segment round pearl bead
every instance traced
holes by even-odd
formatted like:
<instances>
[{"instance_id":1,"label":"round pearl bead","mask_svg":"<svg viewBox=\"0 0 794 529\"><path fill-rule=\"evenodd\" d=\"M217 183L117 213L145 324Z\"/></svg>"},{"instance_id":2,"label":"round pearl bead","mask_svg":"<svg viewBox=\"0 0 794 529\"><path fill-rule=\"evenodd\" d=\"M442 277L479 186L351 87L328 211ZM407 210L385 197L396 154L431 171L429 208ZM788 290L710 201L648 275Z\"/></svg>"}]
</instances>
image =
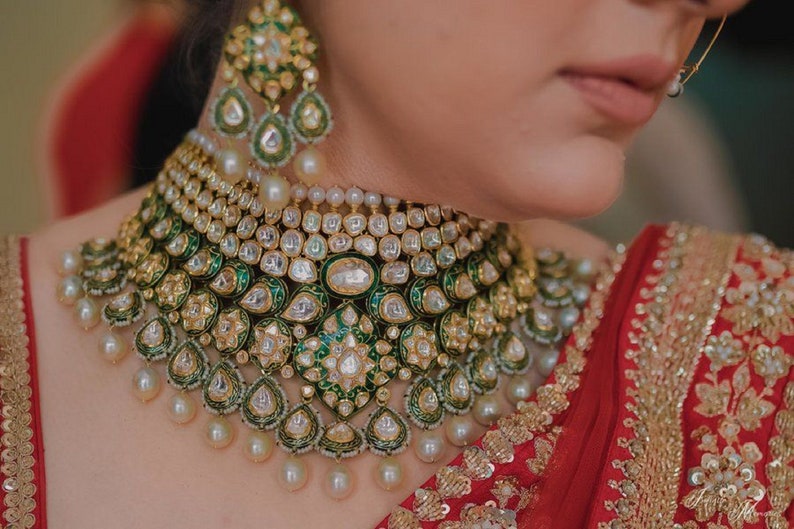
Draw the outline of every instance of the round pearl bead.
<instances>
[{"instance_id":1,"label":"round pearl bead","mask_svg":"<svg viewBox=\"0 0 794 529\"><path fill-rule=\"evenodd\" d=\"M103 333L98 342L98 349L101 357L114 364L123 358L126 354L128 349L126 341L120 336L112 331L108 331Z\"/></svg>"},{"instance_id":2,"label":"round pearl bead","mask_svg":"<svg viewBox=\"0 0 794 529\"><path fill-rule=\"evenodd\" d=\"M170 397L168 404L168 415L172 421L178 424L184 424L189 422L195 417L197 408L195 401L189 394L181 392L175 393Z\"/></svg>"},{"instance_id":3,"label":"round pearl bead","mask_svg":"<svg viewBox=\"0 0 794 529\"><path fill-rule=\"evenodd\" d=\"M585 304L589 298L590 294L590 287L585 284L576 284L573 288L572 293L574 301L576 305L581 306Z\"/></svg>"},{"instance_id":4,"label":"round pearl bead","mask_svg":"<svg viewBox=\"0 0 794 529\"><path fill-rule=\"evenodd\" d=\"M233 149L224 149L217 154L216 159L219 168L221 172L226 178L226 180L233 184L239 182L242 178L245 172L244 162L239 152Z\"/></svg>"},{"instance_id":5,"label":"round pearl bead","mask_svg":"<svg viewBox=\"0 0 794 529\"><path fill-rule=\"evenodd\" d=\"M438 431L429 430L418 434L414 443L414 450L417 457L422 461L428 463L433 463L442 458L446 448L446 444L442 434Z\"/></svg>"},{"instance_id":6,"label":"round pearl bead","mask_svg":"<svg viewBox=\"0 0 794 529\"><path fill-rule=\"evenodd\" d=\"M402 465L395 457L386 457L381 460L376 469L376 481L380 487L387 491L393 490L401 485L404 477Z\"/></svg>"},{"instance_id":7,"label":"round pearl bead","mask_svg":"<svg viewBox=\"0 0 794 529\"><path fill-rule=\"evenodd\" d=\"M59 283L57 289L57 297L60 302L66 305L74 305L80 297L83 296L82 280L77 276L69 276L62 279Z\"/></svg>"},{"instance_id":8,"label":"round pearl bead","mask_svg":"<svg viewBox=\"0 0 794 529\"><path fill-rule=\"evenodd\" d=\"M400 205L401 200L398 198L390 196L386 196L381 200L383 200L383 204L388 207L396 207Z\"/></svg>"},{"instance_id":9,"label":"round pearl bead","mask_svg":"<svg viewBox=\"0 0 794 529\"><path fill-rule=\"evenodd\" d=\"M316 66L312 66L307 68L303 71L303 76L304 80L308 83L316 84L319 80L319 71Z\"/></svg>"},{"instance_id":10,"label":"round pearl bead","mask_svg":"<svg viewBox=\"0 0 794 529\"><path fill-rule=\"evenodd\" d=\"M302 488L308 482L308 472L305 463L298 457L291 456L285 459L280 469L278 476L278 480L281 486L286 490L290 492L294 492Z\"/></svg>"},{"instance_id":11,"label":"round pearl bead","mask_svg":"<svg viewBox=\"0 0 794 529\"><path fill-rule=\"evenodd\" d=\"M444 427L447 438L449 442L458 447L462 447L471 443L474 439L474 423L468 417L462 416L454 416L447 419Z\"/></svg>"},{"instance_id":12,"label":"round pearl bead","mask_svg":"<svg viewBox=\"0 0 794 529\"><path fill-rule=\"evenodd\" d=\"M79 272L83 265L83 260L81 254L75 250L69 250L62 253L60 259L58 268L60 275L72 275Z\"/></svg>"},{"instance_id":13,"label":"round pearl bead","mask_svg":"<svg viewBox=\"0 0 794 529\"><path fill-rule=\"evenodd\" d=\"M491 395L483 395L478 398L475 403L473 409L473 415L475 420L480 424L484 426L489 426L498 420L502 414L501 406L499 400L495 397Z\"/></svg>"},{"instance_id":14,"label":"round pearl bead","mask_svg":"<svg viewBox=\"0 0 794 529\"><path fill-rule=\"evenodd\" d=\"M551 348L545 350L538 356L535 370L544 377L548 377L550 375L557 363L559 358L559 350Z\"/></svg>"},{"instance_id":15,"label":"round pearl bead","mask_svg":"<svg viewBox=\"0 0 794 529\"><path fill-rule=\"evenodd\" d=\"M309 188L308 193L308 198L309 202L313 205L320 205L325 199L325 190L321 187L316 185Z\"/></svg>"},{"instance_id":16,"label":"round pearl bead","mask_svg":"<svg viewBox=\"0 0 794 529\"><path fill-rule=\"evenodd\" d=\"M326 200L329 205L333 207L341 206L344 201L345 195L344 191L338 186L333 186L327 190L326 195Z\"/></svg>"},{"instance_id":17,"label":"round pearl bead","mask_svg":"<svg viewBox=\"0 0 794 529\"><path fill-rule=\"evenodd\" d=\"M92 328L98 324L100 320L100 314L96 304L92 299L84 297L76 301L74 308L74 315L77 322L83 329L87 330Z\"/></svg>"},{"instance_id":18,"label":"round pearl bead","mask_svg":"<svg viewBox=\"0 0 794 529\"><path fill-rule=\"evenodd\" d=\"M371 192L366 192L364 196L364 204L368 207L377 207L382 203L382 198L379 193Z\"/></svg>"},{"instance_id":19,"label":"round pearl bead","mask_svg":"<svg viewBox=\"0 0 794 529\"><path fill-rule=\"evenodd\" d=\"M595 265L593 260L584 258L578 261L576 264L574 272L576 276L582 279L586 280L592 277L595 273Z\"/></svg>"},{"instance_id":20,"label":"round pearl bead","mask_svg":"<svg viewBox=\"0 0 794 529\"><path fill-rule=\"evenodd\" d=\"M232 441L234 437L234 429L229 421L224 416L220 416L216 417L211 417L207 422L205 432L206 439L209 445L214 448L223 448L229 445Z\"/></svg>"},{"instance_id":21,"label":"round pearl bead","mask_svg":"<svg viewBox=\"0 0 794 529\"><path fill-rule=\"evenodd\" d=\"M345 193L345 200L348 205L353 206L360 206L364 201L364 192L360 189L356 187L353 187L348 189Z\"/></svg>"},{"instance_id":22,"label":"round pearl bead","mask_svg":"<svg viewBox=\"0 0 794 529\"><path fill-rule=\"evenodd\" d=\"M570 306L561 310L559 314L559 323L563 330L568 331L572 329L579 319L580 313L579 309L574 306Z\"/></svg>"},{"instance_id":23,"label":"round pearl bead","mask_svg":"<svg viewBox=\"0 0 794 529\"><path fill-rule=\"evenodd\" d=\"M507 385L507 390L506 395L508 400L514 405L519 402L528 400L532 395L535 389L535 386L529 378L525 376L515 376L511 377Z\"/></svg>"},{"instance_id":24,"label":"round pearl bead","mask_svg":"<svg viewBox=\"0 0 794 529\"><path fill-rule=\"evenodd\" d=\"M254 462L261 462L266 460L271 456L273 448L273 443L269 435L264 432L258 431L251 431L247 437L244 447L244 452L247 458Z\"/></svg>"},{"instance_id":25,"label":"round pearl bead","mask_svg":"<svg viewBox=\"0 0 794 529\"><path fill-rule=\"evenodd\" d=\"M332 498L336 500L341 500L349 496L353 489L353 476L345 466L337 463L327 474L324 485L326 493Z\"/></svg>"},{"instance_id":26,"label":"round pearl bead","mask_svg":"<svg viewBox=\"0 0 794 529\"><path fill-rule=\"evenodd\" d=\"M263 205L268 209L273 210L283 209L289 203L290 195L290 187L287 181L282 176L270 174L264 177L261 181L259 195Z\"/></svg>"},{"instance_id":27,"label":"round pearl bead","mask_svg":"<svg viewBox=\"0 0 794 529\"><path fill-rule=\"evenodd\" d=\"M138 398L145 402L150 400L157 396L161 388L161 378L158 372L150 367L146 366L137 370L133 377L133 390Z\"/></svg>"},{"instance_id":28,"label":"round pearl bead","mask_svg":"<svg viewBox=\"0 0 794 529\"><path fill-rule=\"evenodd\" d=\"M293 162L293 166L296 176L303 182L308 185L313 185L318 183L326 173L327 166L325 156L314 147L308 147L299 153L295 158Z\"/></svg>"},{"instance_id":29,"label":"round pearl bead","mask_svg":"<svg viewBox=\"0 0 794 529\"><path fill-rule=\"evenodd\" d=\"M299 182L291 186L290 194L293 201L300 202L306 199L308 194L308 190L307 186Z\"/></svg>"}]
</instances>

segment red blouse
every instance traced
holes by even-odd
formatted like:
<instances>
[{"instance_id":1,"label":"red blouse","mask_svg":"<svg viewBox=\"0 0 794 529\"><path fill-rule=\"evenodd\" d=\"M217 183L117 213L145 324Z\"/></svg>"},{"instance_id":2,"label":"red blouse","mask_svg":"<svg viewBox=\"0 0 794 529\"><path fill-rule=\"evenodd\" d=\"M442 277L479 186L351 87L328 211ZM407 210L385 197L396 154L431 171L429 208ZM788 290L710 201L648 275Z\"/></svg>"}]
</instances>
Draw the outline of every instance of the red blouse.
<instances>
[{"instance_id":1,"label":"red blouse","mask_svg":"<svg viewBox=\"0 0 794 529\"><path fill-rule=\"evenodd\" d=\"M456 529L475 527L564 528L757 528L780 529L791 527L794 517L794 369L794 255L758 237L729 236L685 225L647 228L626 253L605 270L552 375L532 399L507 416L392 511L377 527L392 529L433 527ZM46 527L44 457L38 402L33 324L26 274L26 245L13 238L0 242L0 418L2 422L0 481L0 521L10 527Z\"/></svg>"}]
</instances>

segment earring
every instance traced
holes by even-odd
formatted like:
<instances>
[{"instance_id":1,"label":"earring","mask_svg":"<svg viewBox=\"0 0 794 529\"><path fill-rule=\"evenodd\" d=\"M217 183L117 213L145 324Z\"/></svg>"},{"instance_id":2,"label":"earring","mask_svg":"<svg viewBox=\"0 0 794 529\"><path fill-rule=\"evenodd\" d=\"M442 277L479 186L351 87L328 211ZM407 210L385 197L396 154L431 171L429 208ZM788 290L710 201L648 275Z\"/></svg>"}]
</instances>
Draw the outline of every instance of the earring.
<instances>
[{"instance_id":1,"label":"earring","mask_svg":"<svg viewBox=\"0 0 794 529\"><path fill-rule=\"evenodd\" d=\"M324 156L314 147L328 135L333 125L331 111L326 101L316 90L320 72L316 65L317 43L304 26L295 10L277 0L264 0L249 11L244 23L234 28L226 40L223 52L223 75L227 85L218 96L211 113L214 128L219 135L232 138L248 138L250 152L255 163L267 172L259 180L260 196L267 209L281 209L289 203L289 184L277 171L292 161L295 175L308 186L314 185L322 178L326 165ZM250 106L238 84L240 77L250 89L264 100L267 110L255 121ZM242 177L242 164L231 155L220 154L220 169L235 182ZM294 100L286 117L280 113L284 101L294 93L300 87L301 91ZM306 147L295 157L298 142Z\"/></svg>"},{"instance_id":2,"label":"earring","mask_svg":"<svg viewBox=\"0 0 794 529\"><path fill-rule=\"evenodd\" d=\"M672 98L679 97L684 91L684 85L699 71L700 67L711 50L722 30L727 19L727 15L723 15L715 32L706 48L698 60L693 64L685 64L680 70L673 80L669 84L667 88L667 96Z\"/></svg>"}]
</instances>

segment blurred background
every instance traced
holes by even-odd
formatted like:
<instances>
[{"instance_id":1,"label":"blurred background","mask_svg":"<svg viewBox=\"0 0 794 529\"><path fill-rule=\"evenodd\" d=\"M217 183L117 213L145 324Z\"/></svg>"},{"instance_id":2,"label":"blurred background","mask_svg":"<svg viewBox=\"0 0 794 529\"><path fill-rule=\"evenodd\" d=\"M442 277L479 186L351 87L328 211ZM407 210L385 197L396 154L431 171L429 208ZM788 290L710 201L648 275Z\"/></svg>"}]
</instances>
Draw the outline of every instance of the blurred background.
<instances>
[{"instance_id":1,"label":"blurred background","mask_svg":"<svg viewBox=\"0 0 794 529\"><path fill-rule=\"evenodd\" d=\"M153 177L164 157L194 123L200 109L195 80L186 80L180 62L180 10L172 8L179 3L124 0L0 0L0 71L4 72L0 93L3 109L0 125L0 232L27 232L60 216L72 214ZM757 0L730 20L700 73L687 86L684 96L666 102L629 154L625 193L606 213L581 223L612 242L628 242L647 222L690 221L726 230L750 230L765 234L778 244L794 248L794 33L777 2Z\"/></svg>"}]
</instances>

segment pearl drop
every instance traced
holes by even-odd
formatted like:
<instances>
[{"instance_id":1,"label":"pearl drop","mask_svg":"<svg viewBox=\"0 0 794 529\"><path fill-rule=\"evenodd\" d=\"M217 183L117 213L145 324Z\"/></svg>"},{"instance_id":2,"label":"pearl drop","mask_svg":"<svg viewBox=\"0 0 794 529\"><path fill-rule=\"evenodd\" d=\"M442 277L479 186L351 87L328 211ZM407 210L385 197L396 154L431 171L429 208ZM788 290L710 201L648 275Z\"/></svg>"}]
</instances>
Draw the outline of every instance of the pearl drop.
<instances>
[{"instance_id":1,"label":"pearl drop","mask_svg":"<svg viewBox=\"0 0 794 529\"><path fill-rule=\"evenodd\" d=\"M308 194L308 190L307 186L299 182L291 186L290 194L293 201L301 202L306 199Z\"/></svg>"},{"instance_id":2,"label":"pearl drop","mask_svg":"<svg viewBox=\"0 0 794 529\"><path fill-rule=\"evenodd\" d=\"M572 293L574 301L578 306L582 306L588 301L591 291L589 286L585 284L575 284L572 290Z\"/></svg>"},{"instance_id":3,"label":"pearl drop","mask_svg":"<svg viewBox=\"0 0 794 529\"><path fill-rule=\"evenodd\" d=\"M57 297L60 302L66 305L73 305L83 294L82 280L77 276L72 276L64 277L59 283L57 289Z\"/></svg>"},{"instance_id":4,"label":"pearl drop","mask_svg":"<svg viewBox=\"0 0 794 529\"><path fill-rule=\"evenodd\" d=\"M220 170L228 182L236 183L241 180L245 172L244 162L239 152L233 149L225 149L217 153L216 160Z\"/></svg>"},{"instance_id":5,"label":"pearl drop","mask_svg":"<svg viewBox=\"0 0 794 529\"><path fill-rule=\"evenodd\" d=\"M345 466L337 463L327 474L324 483L326 493L332 498L336 500L341 500L349 496L353 489L353 476Z\"/></svg>"},{"instance_id":6,"label":"pearl drop","mask_svg":"<svg viewBox=\"0 0 794 529\"><path fill-rule=\"evenodd\" d=\"M205 432L206 441L214 448L223 448L229 445L232 441L234 437L234 429L229 421L224 416L220 416L216 417L211 417L207 422Z\"/></svg>"},{"instance_id":7,"label":"pearl drop","mask_svg":"<svg viewBox=\"0 0 794 529\"><path fill-rule=\"evenodd\" d=\"M585 258L580 260L576 263L574 272L577 277L583 279L581 280L586 280L592 277L595 273L595 265L593 260Z\"/></svg>"},{"instance_id":8,"label":"pearl drop","mask_svg":"<svg viewBox=\"0 0 794 529\"><path fill-rule=\"evenodd\" d=\"M681 81L681 75L679 74L668 84L667 91L667 95L672 98L680 96L684 92L684 87Z\"/></svg>"},{"instance_id":9,"label":"pearl drop","mask_svg":"<svg viewBox=\"0 0 794 529\"><path fill-rule=\"evenodd\" d=\"M360 206L364 201L364 194L362 190L356 187L350 187L345 193L345 200L348 205L353 206Z\"/></svg>"},{"instance_id":10,"label":"pearl drop","mask_svg":"<svg viewBox=\"0 0 794 529\"><path fill-rule=\"evenodd\" d=\"M114 364L123 358L126 354L128 350L126 341L120 336L112 331L108 331L103 333L98 342L98 349L101 356L108 361Z\"/></svg>"},{"instance_id":11,"label":"pearl drop","mask_svg":"<svg viewBox=\"0 0 794 529\"><path fill-rule=\"evenodd\" d=\"M517 375L510 378L507 387L506 395L508 400L514 405L519 402L528 400L532 395L536 388L532 381L526 376Z\"/></svg>"},{"instance_id":12,"label":"pearl drop","mask_svg":"<svg viewBox=\"0 0 794 529\"><path fill-rule=\"evenodd\" d=\"M382 197L379 193L371 192L366 192L364 196L364 204L368 207L376 207L380 205L382 201Z\"/></svg>"},{"instance_id":13,"label":"pearl drop","mask_svg":"<svg viewBox=\"0 0 794 529\"><path fill-rule=\"evenodd\" d=\"M77 322L82 328L86 330L90 329L98 324L100 320L100 314L96 304L91 298L83 297L76 301L74 308L74 315Z\"/></svg>"},{"instance_id":14,"label":"pearl drop","mask_svg":"<svg viewBox=\"0 0 794 529\"><path fill-rule=\"evenodd\" d=\"M293 162L293 166L296 176L303 182L308 185L313 185L319 182L326 173L327 166L325 156L314 147L308 147L299 153L295 158Z\"/></svg>"},{"instance_id":15,"label":"pearl drop","mask_svg":"<svg viewBox=\"0 0 794 529\"><path fill-rule=\"evenodd\" d=\"M269 174L263 178L260 184L260 189L259 193L260 199L265 207L270 210L277 210L282 209L289 203L290 195L290 187L287 181L279 175Z\"/></svg>"},{"instance_id":16,"label":"pearl drop","mask_svg":"<svg viewBox=\"0 0 794 529\"><path fill-rule=\"evenodd\" d=\"M286 490L290 492L294 492L302 488L306 483L308 479L308 473L305 463L299 458L292 456L285 459L280 469L278 476L278 480L281 486Z\"/></svg>"},{"instance_id":17,"label":"pearl drop","mask_svg":"<svg viewBox=\"0 0 794 529\"><path fill-rule=\"evenodd\" d=\"M387 491L393 490L401 485L404 477L402 465L395 457L386 457L381 460L378 465L376 471L376 481L380 487Z\"/></svg>"},{"instance_id":18,"label":"pearl drop","mask_svg":"<svg viewBox=\"0 0 794 529\"><path fill-rule=\"evenodd\" d=\"M574 306L570 306L561 310L559 314L559 322L562 329L566 331L570 331L573 327L579 320L580 312L578 308Z\"/></svg>"},{"instance_id":19,"label":"pearl drop","mask_svg":"<svg viewBox=\"0 0 794 529\"><path fill-rule=\"evenodd\" d=\"M308 193L308 199L311 204L316 205L320 205L325 199L325 190L321 187L316 185L309 188Z\"/></svg>"},{"instance_id":20,"label":"pearl drop","mask_svg":"<svg viewBox=\"0 0 794 529\"><path fill-rule=\"evenodd\" d=\"M333 207L337 207L341 205L344 201L345 196L344 192L341 188L337 186L333 186L327 190L326 195L326 200L329 205Z\"/></svg>"},{"instance_id":21,"label":"pearl drop","mask_svg":"<svg viewBox=\"0 0 794 529\"><path fill-rule=\"evenodd\" d=\"M269 458L272 453L273 447L273 443L269 435L264 432L258 431L251 431L248 435L244 447L245 454L252 462L262 462Z\"/></svg>"},{"instance_id":22,"label":"pearl drop","mask_svg":"<svg viewBox=\"0 0 794 529\"><path fill-rule=\"evenodd\" d=\"M550 348L545 350L538 356L535 368L538 373L544 377L548 377L550 375L557 363L559 358L559 350L552 348Z\"/></svg>"},{"instance_id":23,"label":"pearl drop","mask_svg":"<svg viewBox=\"0 0 794 529\"><path fill-rule=\"evenodd\" d=\"M462 447L471 443L474 439L474 423L467 416L451 416L446 422L444 426L447 439L455 446Z\"/></svg>"},{"instance_id":24,"label":"pearl drop","mask_svg":"<svg viewBox=\"0 0 794 529\"><path fill-rule=\"evenodd\" d=\"M83 265L83 259L81 254L75 250L67 250L61 254L58 268L60 275L71 275L79 272Z\"/></svg>"},{"instance_id":25,"label":"pearl drop","mask_svg":"<svg viewBox=\"0 0 794 529\"><path fill-rule=\"evenodd\" d=\"M303 72L303 76L304 80L308 83L316 84L319 80L319 70L314 66L310 66L312 67L306 68Z\"/></svg>"},{"instance_id":26,"label":"pearl drop","mask_svg":"<svg viewBox=\"0 0 794 529\"><path fill-rule=\"evenodd\" d=\"M168 404L168 415L172 421L178 424L184 424L190 422L195 416L197 407L194 399L189 394L181 392L173 394L170 398Z\"/></svg>"},{"instance_id":27,"label":"pearl drop","mask_svg":"<svg viewBox=\"0 0 794 529\"><path fill-rule=\"evenodd\" d=\"M428 463L434 463L442 458L446 449L446 443L440 431L436 430L429 430L418 434L414 443L414 450L417 457L422 461Z\"/></svg>"},{"instance_id":28,"label":"pearl drop","mask_svg":"<svg viewBox=\"0 0 794 529\"><path fill-rule=\"evenodd\" d=\"M157 396L161 388L161 378L158 372L150 367L146 366L137 370L133 377L133 389L137 397L144 402L148 401Z\"/></svg>"},{"instance_id":29,"label":"pearl drop","mask_svg":"<svg viewBox=\"0 0 794 529\"><path fill-rule=\"evenodd\" d=\"M498 420L502 414L501 406L498 399L491 395L483 395L478 398L475 403L473 409L473 415L475 420L480 424L484 426L489 426Z\"/></svg>"}]
</instances>

